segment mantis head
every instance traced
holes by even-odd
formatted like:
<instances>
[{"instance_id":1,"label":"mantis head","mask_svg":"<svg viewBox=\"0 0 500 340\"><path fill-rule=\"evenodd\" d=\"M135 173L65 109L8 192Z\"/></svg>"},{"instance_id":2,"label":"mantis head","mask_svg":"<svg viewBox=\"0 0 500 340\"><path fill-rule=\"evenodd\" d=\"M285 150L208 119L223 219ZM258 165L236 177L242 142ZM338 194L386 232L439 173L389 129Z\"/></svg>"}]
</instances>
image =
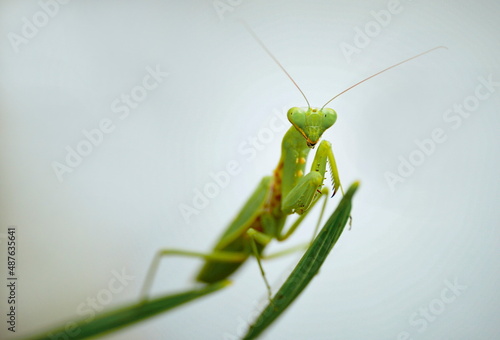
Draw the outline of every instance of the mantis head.
<instances>
[{"instance_id":1,"label":"mantis head","mask_svg":"<svg viewBox=\"0 0 500 340\"><path fill-rule=\"evenodd\" d=\"M327 108L302 108L294 107L288 110L287 117L292 124L303 136L306 140L308 147L314 148L324 132L326 130L334 124L337 118L337 114L333 109Z\"/></svg>"}]
</instances>

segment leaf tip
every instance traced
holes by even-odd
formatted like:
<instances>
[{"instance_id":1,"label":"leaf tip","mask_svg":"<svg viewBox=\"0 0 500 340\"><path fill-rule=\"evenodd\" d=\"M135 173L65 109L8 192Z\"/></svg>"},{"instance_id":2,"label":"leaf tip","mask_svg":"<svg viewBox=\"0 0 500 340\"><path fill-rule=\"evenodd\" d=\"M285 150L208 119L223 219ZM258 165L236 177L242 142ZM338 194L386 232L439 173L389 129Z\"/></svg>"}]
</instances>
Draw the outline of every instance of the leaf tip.
<instances>
[{"instance_id":1,"label":"leaf tip","mask_svg":"<svg viewBox=\"0 0 500 340\"><path fill-rule=\"evenodd\" d=\"M352 197L357 190L360 184L360 180L353 182L346 192L346 196L350 196Z\"/></svg>"},{"instance_id":2,"label":"leaf tip","mask_svg":"<svg viewBox=\"0 0 500 340\"><path fill-rule=\"evenodd\" d=\"M224 287L226 287L232 285L232 281L230 280L224 280L220 281L221 288Z\"/></svg>"}]
</instances>

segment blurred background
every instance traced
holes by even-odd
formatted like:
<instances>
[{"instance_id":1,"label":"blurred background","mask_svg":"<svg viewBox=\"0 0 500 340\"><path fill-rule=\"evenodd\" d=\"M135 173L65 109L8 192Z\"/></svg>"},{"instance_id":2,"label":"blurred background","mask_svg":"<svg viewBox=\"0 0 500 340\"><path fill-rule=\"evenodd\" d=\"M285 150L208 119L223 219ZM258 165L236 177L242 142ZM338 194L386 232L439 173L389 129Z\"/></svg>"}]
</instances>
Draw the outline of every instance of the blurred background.
<instances>
[{"instance_id":1,"label":"blurred background","mask_svg":"<svg viewBox=\"0 0 500 340\"><path fill-rule=\"evenodd\" d=\"M337 123L322 136L332 142L344 188L357 179L362 183L354 202L352 230L345 232L317 276L301 296L262 339L494 339L499 333L500 297L498 293L500 242L498 199L500 76L498 43L500 4L495 1L310 1L205 0L201 1L71 1L0 1L0 130L0 200L1 312L7 313L6 233L9 226L17 227L18 324L14 336L2 321L0 337L14 339L72 319L93 318L94 312L136 301L147 270L157 249L176 248L207 252L264 175L270 175L279 158L281 139L288 126L282 119L289 107L307 105L298 91L240 23L245 20L299 84L313 106L322 106L327 100L359 80L400 61L439 45L446 46L367 81L328 105L339 113ZM106 337L110 339L239 339L267 296L256 262L251 261L232 277L233 285L219 292ZM191 289L200 260L171 257L163 261L152 290L154 295ZM263 264L276 290L302 254L296 254ZM271 252L309 240L319 213L316 209L288 242L269 246ZM328 214L339 204L337 196L328 202Z\"/></svg>"}]
</instances>

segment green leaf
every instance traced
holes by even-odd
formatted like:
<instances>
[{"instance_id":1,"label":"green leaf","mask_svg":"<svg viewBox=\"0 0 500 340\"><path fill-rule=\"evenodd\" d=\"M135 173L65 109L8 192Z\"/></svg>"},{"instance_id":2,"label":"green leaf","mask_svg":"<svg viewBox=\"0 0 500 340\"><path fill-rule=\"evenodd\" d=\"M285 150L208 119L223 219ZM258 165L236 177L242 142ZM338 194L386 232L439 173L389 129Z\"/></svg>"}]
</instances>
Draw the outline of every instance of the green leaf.
<instances>
[{"instance_id":1,"label":"green leaf","mask_svg":"<svg viewBox=\"0 0 500 340\"><path fill-rule=\"evenodd\" d=\"M354 182L350 187L333 213L288 278L257 319L250 327L247 333L243 339L254 339L258 336L277 319L305 288L317 273L331 250L339 238L345 227L350 217L353 196L359 186L359 182Z\"/></svg>"},{"instance_id":2,"label":"green leaf","mask_svg":"<svg viewBox=\"0 0 500 340\"><path fill-rule=\"evenodd\" d=\"M29 338L38 340L43 339L82 339L114 331L166 311L207 294L214 292L230 284L230 281L225 280L212 284L206 286L200 289L188 291L183 293L169 295L129 305L98 315L95 319L90 321L84 320L73 322L66 322L64 325Z\"/></svg>"}]
</instances>

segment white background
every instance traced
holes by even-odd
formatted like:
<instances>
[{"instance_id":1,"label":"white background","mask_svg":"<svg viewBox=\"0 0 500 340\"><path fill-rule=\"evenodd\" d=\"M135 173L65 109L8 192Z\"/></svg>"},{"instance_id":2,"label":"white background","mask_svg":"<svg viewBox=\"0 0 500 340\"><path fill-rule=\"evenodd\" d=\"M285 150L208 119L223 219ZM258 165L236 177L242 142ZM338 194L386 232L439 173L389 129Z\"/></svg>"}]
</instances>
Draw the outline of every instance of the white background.
<instances>
[{"instance_id":1,"label":"white background","mask_svg":"<svg viewBox=\"0 0 500 340\"><path fill-rule=\"evenodd\" d=\"M350 91L329 105L338 112L338 121L323 137L332 142L344 187L358 178L362 184L354 202L352 231L345 232L311 285L265 335L263 339L396 339L405 331L414 339L493 339L499 332L500 297L498 293L500 244L498 194L500 86L454 129L454 123L443 121L443 114L473 96L482 76L500 82L498 37L500 5L494 1L468 2L404 1L385 27L373 34L369 44L348 60L341 49L342 44L354 44L355 30L376 21L370 12L387 10L387 1L233 1L232 10L218 15L211 1L84 1L64 3L35 36L14 48L12 34L22 35L23 26L42 10L38 2L1 1L0 6L1 179L0 231L4 238L8 226L17 225L18 324L16 336L27 335L78 317L77 307L106 290L115 270L135 277L105 308L136 301L149 264L156 251L162 247L208 251L263 175L269 175L278 161L282 128L250 161L237 148L269 127L275 111L305 105L299 92L238 22L244 18L297 81L313 106L322 106L329 98L354 83L390 65L438 45L448 46L386 73ZM215 294L111 335L107 339L232 339L241 335L260 301L265 301L265 289L254 260L233 276L233 285ZM110 119L116 128L59 183L52 162L64 163L68 146L74 148L85 138L81 131L95 129L103 119ZM194 191L213 181L209 175L223 170L231 160L240 163L241 172L187 224L178 209L181 204L193 205ZM190 289L199 260L172 258L163 261L152 293L156 294ZM392 190L383 174L398 171L399 161L418 149L414 141L428 139L435 128L442 128L447 138ZM170 73L124 120L111 110L111 103L142 83L147 66ZM264 263L275 290L300 255ZM317 215L316 211L286 244L272 244L270 251L309 240ZM449 282L465 287L452 303L444 303L441 294ZM6 245L2 237L0 274L6 278ZM409 319L424 320L421 308L432 310L426 326L412 324ZM7 289L2 282L0 292L1 315L5 315ZM1 321L0 337L14 338ZM338 198L329 201L328 213L336 206Z\"/></svg>"}]
</instances>

